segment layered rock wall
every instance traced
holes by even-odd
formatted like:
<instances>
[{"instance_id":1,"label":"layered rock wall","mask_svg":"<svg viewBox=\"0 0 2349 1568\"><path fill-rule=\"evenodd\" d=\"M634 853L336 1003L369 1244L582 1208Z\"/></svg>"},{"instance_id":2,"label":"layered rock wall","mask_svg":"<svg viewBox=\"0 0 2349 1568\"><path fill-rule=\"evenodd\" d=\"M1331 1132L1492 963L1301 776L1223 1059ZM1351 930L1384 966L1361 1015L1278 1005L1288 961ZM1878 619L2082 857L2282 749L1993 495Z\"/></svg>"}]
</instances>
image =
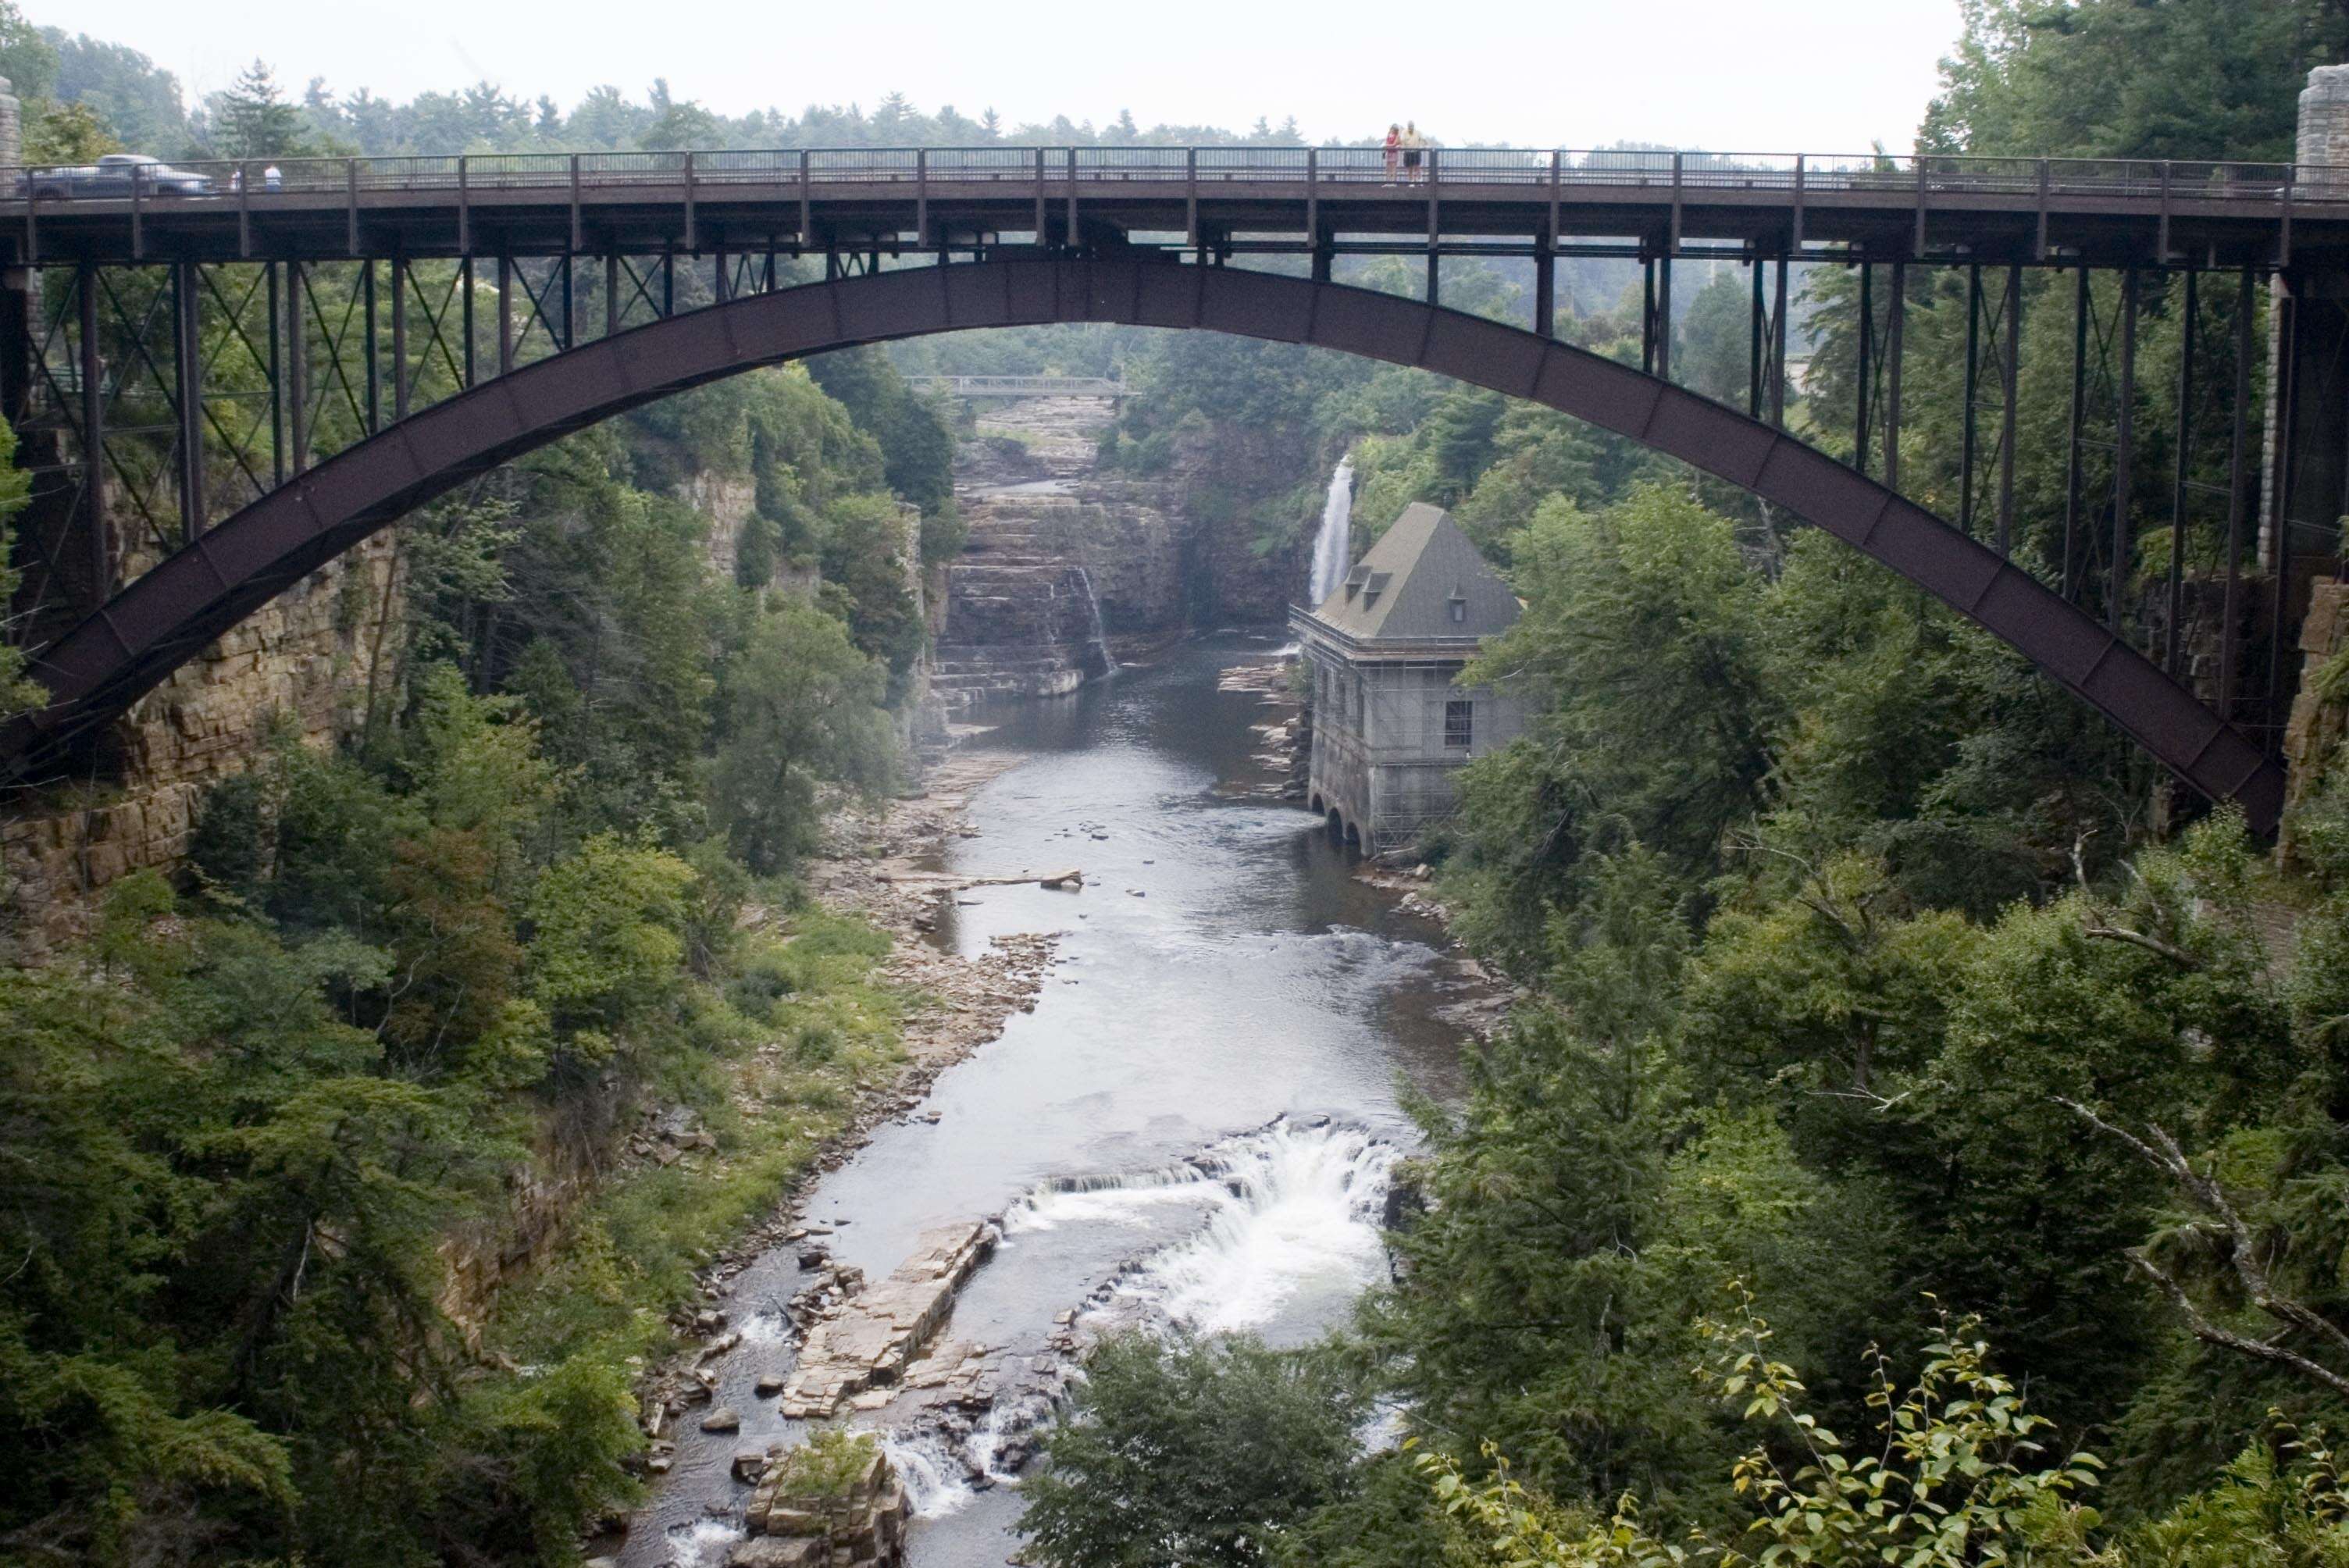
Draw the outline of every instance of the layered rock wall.
<instances>
[{"instance_id":1,"label":"layered rock wall","mask_svg":"<svg viewBox=\"0 0 2349 1568\"><path fill-rule=\"evenodd\" d=\"M947 567L937 622L938 689L947 702L1064 693L1112 667L1103 644L1148 644L1190 629L1279 618L1303 570L1296 549L1257 550L1251 514L1258 499L1287 489L1281 458L1247 434L1207 428L1185 432L1166 469L1145 477L1101 466L1096 452L1115 412L1102 398L1037 398L988 408L958 454L956 489L970 534L962 559Z\"/></svg>"},{"instance_id":2,"label":"layered rock wall","mask_svg":"<svg viewBox=\"0 0 2349 1568\"><path fill-rule=\"evenodd\" d=\"M139 702L114 729L100 760L82 778L56 779L14 796L0 824L0 929L28 951L38 952L84 926L104 888L134 870L175 868L184 858L202 795L217 780L248 769L281 732L308 746L328 745L364 717L367 700L396 660L397 589L391 537L383 533L309 577L250 617Z\"/></svg>"}]
</instances>

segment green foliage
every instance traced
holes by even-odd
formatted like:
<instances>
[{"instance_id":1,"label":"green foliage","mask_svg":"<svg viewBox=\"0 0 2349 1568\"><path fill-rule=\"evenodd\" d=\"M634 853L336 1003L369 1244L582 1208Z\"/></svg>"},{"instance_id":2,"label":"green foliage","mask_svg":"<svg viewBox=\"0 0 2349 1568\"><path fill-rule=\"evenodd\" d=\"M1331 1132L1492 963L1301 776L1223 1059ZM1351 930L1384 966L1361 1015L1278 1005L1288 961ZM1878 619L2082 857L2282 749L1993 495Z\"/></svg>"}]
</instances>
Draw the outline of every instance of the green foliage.
<instances>
[{"instance_id":1,"label":"green foliage","mask_svg":"<svg viewBox=\"0 0 2349 1568\"><path fill-rule=\"evenodd\" d=\"M0 421L0 603L12 603L22 576L14 565L15 520L29 503L32 478L16 464L16 437L13 427ZM44 696L41 688L26 677L25 653L13 639L0 639L0 720L41 703Z\"/></svg>"},{"instance_id":2,"label":"green foliage","mask_svg":"<svg viewBox=\"0 0 2349 1568\"><path fill-rule=\"evenodd\" d=\"M809 845L816 825L815 789L826 779L845 781L870 790L885 785L891 773L890 736L884 709L886 671L859 650L839 622L804 606L788 604L760 614L730 676L726 729L711 777L717 814L737 855L755 872L784 870Z\"/></svg>"},{"instance_id":3,"label":"green foliage","mask_svg":"<svg viewBox=\"0 0 2349 1568\"><path fill-rule=\"evenodd\" d=\"M1048 1439L1049 1470L1022 1487L1026 1501L1019 1526L1026 1557L1048 1568L1164 1568L1193 1564L1247 1568L1270 1563L1273 1534L1349 1491L1355 1428L1366 1412L1361 1396L1333 1363L1318 1354L1274 1352L1247 1338L1164 1343L1136 1334L1109 1340L1090 1357L1072 1415Z\"/></svg>"}]
</instances>

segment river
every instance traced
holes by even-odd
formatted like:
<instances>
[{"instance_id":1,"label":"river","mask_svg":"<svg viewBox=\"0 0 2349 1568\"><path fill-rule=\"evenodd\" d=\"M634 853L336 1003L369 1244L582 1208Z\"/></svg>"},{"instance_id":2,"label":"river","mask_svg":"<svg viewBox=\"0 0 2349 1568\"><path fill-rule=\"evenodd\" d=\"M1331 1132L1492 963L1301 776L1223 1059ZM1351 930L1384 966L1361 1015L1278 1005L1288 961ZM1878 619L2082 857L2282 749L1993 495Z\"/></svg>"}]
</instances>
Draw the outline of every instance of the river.
<instances>
[{"instance_id":1,"label":"river","mask_svg":"<svg viewBox=\"0 0 2349 1568\"><path fill-rule=\"evenodd\" d=\"M1273 655L1271 637L1226 632L1065 697L999 710L988 743L1023 758L977 793L949 864L975 875L1081 864L1090 884L1075 894L1024 885L965 892L936 938L970 954L1001 933L1062 931L1060 955L1031 1012L1014 1016L1001 1037L938 1077L922 1118L890 1122L812 1191L807 1221L833 1227L833 1256L880 1280L930 1226L1002 1215L1004 1239L962 1292L947 1334L1000 1351L1006 1386L995 1428L892 1434L917 1511L908 1547L916 1568L999 1568L1016 1544L1017 1488L990 1482L997 1429L1040 1411L1063 1359L1052 1347L1071 1311L1082 1326L1166 1322L1298 1343L1342 1320L1359 1292L1386 1274L1379 1228L1388 1168L1413 1137L1397 1086L1450 1091L1463 1032L1443 1015L1466 986L1436 931L1353 876L1349 856L1308 812L1262 798L1271 779L1252 727L1268 714L1257 694L1218 689L1221 670ZM722 1305L745 1343L720 1364L718 1398L742 1413L740 1435L705 1439L686 1420L674 1468L621 1555L630 1568L717 1568L737 1538L743 1489L727 1474L731 1454L799 1434L750 1385L790 1363L782 1306L802 1284L795 1249L783 1247L745 1270ZM854 1418L891 1431L889 1409Z\"/></svg>"}]
</instances>

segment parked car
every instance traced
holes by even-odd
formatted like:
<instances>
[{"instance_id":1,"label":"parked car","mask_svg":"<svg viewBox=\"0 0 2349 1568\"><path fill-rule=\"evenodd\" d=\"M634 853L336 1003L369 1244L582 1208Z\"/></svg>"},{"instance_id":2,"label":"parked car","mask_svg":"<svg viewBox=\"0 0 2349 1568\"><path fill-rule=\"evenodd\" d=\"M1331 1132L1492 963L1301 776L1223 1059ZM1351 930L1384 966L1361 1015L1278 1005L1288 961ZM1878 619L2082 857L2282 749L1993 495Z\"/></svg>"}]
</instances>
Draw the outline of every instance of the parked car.
<instances>
[{"instance_id":1,"label":"parked car","mask_svg":"<svg viewBox=\"0 0 2349 1568\"><path fill-rule=\"evenodd\" d=\"M89 166L36 168L16 176L15 194L22 199L27 192L42 198L124 199L132 193L134 183L140 195L198 196L213 194L216 187L211 176L175 168L150 156L119 153L104 155Z\"/></svg>"}]
</instances>

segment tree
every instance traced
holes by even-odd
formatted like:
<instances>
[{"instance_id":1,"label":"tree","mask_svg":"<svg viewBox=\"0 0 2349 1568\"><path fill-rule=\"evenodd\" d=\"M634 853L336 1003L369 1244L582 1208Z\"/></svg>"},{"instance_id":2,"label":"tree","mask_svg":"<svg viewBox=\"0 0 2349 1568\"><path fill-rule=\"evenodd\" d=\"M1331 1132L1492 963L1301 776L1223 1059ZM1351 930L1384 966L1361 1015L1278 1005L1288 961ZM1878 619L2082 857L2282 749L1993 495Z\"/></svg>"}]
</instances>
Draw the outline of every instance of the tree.
<instances>
[{"instance_id":1,"label":"tree","mask_svg":"<svg viewBox=\"0 0 2349 1568\"><path fill-rule=\"evenodd\" d=\"M227 157L243 160L309 156L316 152L300 109L285 98L267 64L257 58L238 76L235 85L214 99L212 115L217 149Z\"/></svg>"},{"instance_id":2,"label":"tree","mask_svg":"<svg viewBox=\"0 0 2349 1568\"><path fill-rule=\"evenodd\" d=\"M1663 486L1643 486L1611 509L1587 514L1558 499L1545 502L1516 543L1514 583L1526 603L1523 616L1460 677L1464 685L1496 685L1526 696L1538 714L1519 740L1465 770L1461 838L1468 876L1480 891L1468 920L1471 933L1519 957L1536 946L1551 906L1574 901L1576 869L1584 854L1639 841L1682 875L1702 875L1713 866L1725 831L1754 810L1770 759L1768 736L1777 706L1763 677L1760 614L1764 585L1740 558L1729 521Z\"/></svg>"},{"instance_id":3,"label":"tree","mask_svg":"<svg viewBox=\"0 0 2349 1568\"><path fill-rule=\"evenodd\" d=\"M1350 1491L1356 1428L1368 1411L1363 1397L1329 1357L1315 1353L1278 1353L1249 1338L1160 1341L1136 1333L1106 1341L1088 1361L1071 1416L1047 1439L1048 1470L1023 1487L1026 1502L1018 1530L1030 1542L1023 1555L1045 1568L1264 1568L1279 1531Z\"/></svg>"},{"instance_id":4,"label":"tree","mask_svg":"<svg viewBox=\"0 0 2349 1568\"><path fill-rule=\"evenodd\" d=\"M86 103L48 104L27 115L24 134L23 155L26 164L77 164L91 162L105 154L121 150L121 144L98 112Z\"/></svg>"},{"instance_id":5,"label":"tree","mask_svg":"<svg viewBox=\"0 0 2349 1568\"><path fill-rule=\"evenodd\" d=\"M785 869L805 847L813 831L816 787L835 780L867 789L879 789L890 776L891 743L883 701L887 672L854 645L840 622L802 605L788 603L759 616L747 645L729 670L726 721L711 778L716 813L738 857L761 874Z\"/></svg>"},{"instance_id":6,"label":"tree","mask_svg":"<svg viewBox=\"0 0 2349 1568\"><path fill-rule=\"evenodd\" d=\"M21 574L14 566L14 521L30 501L32 478L16 464L16 438L14 427L0 420L0 605L13 604ZM14 636L0 636L0 718L9 717L44 700L44 690L26 676L26 655Z\"/></svg>"}]
</instances>

